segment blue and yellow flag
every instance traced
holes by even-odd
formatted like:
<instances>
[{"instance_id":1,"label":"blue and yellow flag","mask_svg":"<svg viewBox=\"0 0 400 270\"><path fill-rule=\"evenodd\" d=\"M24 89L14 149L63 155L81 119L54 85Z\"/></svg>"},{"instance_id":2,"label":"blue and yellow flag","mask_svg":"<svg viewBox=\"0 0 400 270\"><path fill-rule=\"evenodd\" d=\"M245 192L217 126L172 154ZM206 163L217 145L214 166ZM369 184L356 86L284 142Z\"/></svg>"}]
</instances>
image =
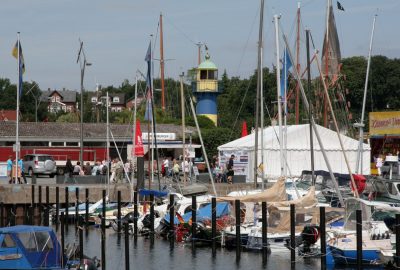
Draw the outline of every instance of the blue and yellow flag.
<instances>
[{"instance_id":1,"label":"blue and yellow flag","mask_svg":"<svg viewBox=\"0 0 400 270\"><path fill-rule=\"evenodd\" d=\"M23 82L23 76L22 76L25 71L25 65L23 56L22 52L22 48L19 40L18 40L12 50L12 56L13 56L18 60L19 70L19 75L18 73L19 81L19 96L20 98L22 94ZM19 55L18 52L18 47L19 49Z\"/></svg>"}]
</instances>

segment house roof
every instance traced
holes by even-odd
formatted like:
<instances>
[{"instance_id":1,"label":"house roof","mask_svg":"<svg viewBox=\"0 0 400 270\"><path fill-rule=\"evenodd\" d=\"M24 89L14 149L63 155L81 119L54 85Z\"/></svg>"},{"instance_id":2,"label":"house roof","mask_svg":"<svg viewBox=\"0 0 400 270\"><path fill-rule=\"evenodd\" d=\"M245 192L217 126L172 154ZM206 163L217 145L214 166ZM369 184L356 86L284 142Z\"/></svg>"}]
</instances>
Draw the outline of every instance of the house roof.
<instances>
[{"instance_id":1,"label":"house roof","mask_svg":"<svg viewBox=\"0 0 400 270\"><path fill-rule=\"evenodd\" d=\"M47 101L48 99L48 97L50 97L54 95L54 93L58 93L62 98L62 102L65 103L75 103L77 100L77 92L72 90L64 90L66 89L58 90L52 90L48 89L48 91L46 91L42 92L41 100L43 101Z\"/></svg>"},{"instance_id":2,"label":"house roof","mask_svg":"<svg viewBox=\"0 0 400 270\"><path fill-rule=\"evenodd\" d=\"M19 122L19 137L21 141L68 141L72 142L79 141L80 137L80 123L41 122L37 123L33 122ZM105 141L106 137L106 123L84 123L83 128L84 140L91 141ZM116 141L121 141L132 140L133 125L125 124L110 124L110 129ZM16 124L15 122L0 122L0 141L11 141L15 140ZM156 124L156 132L161 133L175 133L177 137L181 137L181 126L172 124ZM148 123L141 123L141 128L142 132L147 132ZM195 131L195 128L191 127L187 127L188 130Z\"/></svg>"}]
</instances>

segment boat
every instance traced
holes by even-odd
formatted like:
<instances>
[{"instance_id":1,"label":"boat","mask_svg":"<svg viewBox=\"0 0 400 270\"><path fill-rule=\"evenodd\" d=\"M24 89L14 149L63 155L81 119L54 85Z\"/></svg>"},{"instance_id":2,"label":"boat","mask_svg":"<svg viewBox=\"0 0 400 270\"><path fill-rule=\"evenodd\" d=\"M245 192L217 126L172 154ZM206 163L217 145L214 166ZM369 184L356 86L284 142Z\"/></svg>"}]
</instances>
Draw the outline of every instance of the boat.
<instances>
[{"instance_id":1,"label":"boat","mask_svg":"<svg viewBox=\"0 0 400 270\"><path fill-rule=\"evenodd\" d=\"M51 228L42 226L18 225L16 226L6 227L0 228L0 269L41 269L45 270L68 269L98 269L94 260L87 259L81 263L85 264L81 266L79 261L71 257L75 252L71 249L64 253L61 249L61 246L54 232Z\"/></svg>"}]
</instances>

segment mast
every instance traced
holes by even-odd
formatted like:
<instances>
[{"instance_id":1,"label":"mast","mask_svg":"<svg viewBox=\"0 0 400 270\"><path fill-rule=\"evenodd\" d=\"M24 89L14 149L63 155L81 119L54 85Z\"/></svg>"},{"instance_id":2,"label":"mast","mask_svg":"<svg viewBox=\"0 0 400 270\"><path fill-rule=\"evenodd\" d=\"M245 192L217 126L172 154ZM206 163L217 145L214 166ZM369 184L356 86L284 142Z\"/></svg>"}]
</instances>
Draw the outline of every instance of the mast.
<instances>
[{"instance_id":1,"label":"mast","mask_svg":"<svg viewBox=\"0 0 400 270\"><path fill-rule=\"evenodd\" d=\"M162 17L162 13L160 13L160 58L161 84L161 95L162 107L162 111L164 112L166 107L165 104L165 92L164 73L164 61L163 42L163 30Z\"/></svg>"},{"instance_id":2,"label":"mast","mask_svg":"<svg viewBox=\"0 0 400 270\"><path fill-rule=\"evenodd\" d=\"M106 133L106 145L107 163L107 181L108 195L109 193L110 175L110 164L111 166L110 159L110 155L109 150L110 144L109 133L110 135L109 118L109 99L108 90L106 93Z\"/></svg>"},{"instance_id":3,"label":"mast","mask_svg":"<svg viewBox=\"0 0 400 270\"><path fill-rule=\"evenodd\" d=\"M196 43L196 44L198 48L198 65L202 64L201 63L201 46L204 45L200 42Z\"/></svg>"},{"instance_id":4,"label":"mast","mask_svg":"<svg viewBox=\"0 0 400 270\"><path fill-rule=\"evenodd\" d=\"M187 177L185 172L184 171L184 165L186 160L185 153L185 120L184 95L183 82L183 78L184 74L182 73L180 76L180 83L181 101L181 106L182 124L182 150L183 152L182 169L184 177L184 185L186 185Z\"/></svg>"},{"instance_id":5,"label":"mast","mask_svg":"<svg viewBox=\"0 0 400 270\"><path fill-rule=\"evenodd\" d=\"M311 87L311 79L310 64L311 66L310 59L309 42L309 38L310 30L306 30L306 40L307 60L307 88L309 96L310 104L308 110L309 116L309 120L310 140L310 146L311 162L312 182L313 187L315 184L315 180L314 161L314 157L313 136L313 132L311 120L312 116Z\"/></svg>"},{"instance_id":6,"label":"mast","mask_svg":"<svg viewBox=\"0 0 400 270\"><path fill-rule=\"evenodd\" d=\"M258 72L258 81L257 85L259 89L261 102L260 103L260 109L261 115L260 113L261 137L261 174L262 186L262 190L264 190L264 182L265 178L264 163L264 104L263 83L263 31L261 31L260 34L259 50L260 54ZM262 6L260 15L263 22L263 10L264 10L263 6ZM263 2L262 5L264 4Z\"/></svg>"},{"instance_id":7,"label":"mast","mask_svg":"<svg viewBox=\"0 0 400 270\"><path fill-rule=\"evenodd\" d=\"M255 139L254 160L254 183L255 189L257 186L257 182L258 160L258 140L259 118L260 96L260 83L259 78L257 82L256 100L255 131ZM263 22L263 20L264 0L261 0L260 5L260 14L259 31L258 52L258 72L260 72L261 64L261 58L262 54L261 50L262 44Z\"/></svg>"},{"instance_id":8,"label":"mast","mask_svg":"<svg viewBox=\"0 0 400 270\"><path fill-rule=\"evenodd\" d=\"M299 60L300 54L300 10L300 2L298 2L297 17L297 30L296 49L297 53L296 54L296 68L298 73L300 73L300 64ZM299 86L297 82L296 86L296 90L295 109L295 124L298 125L299 123L299 105L300 101L299 90Z\"/></svg>"},{"instance_id":9,"label":"mast","mask_svg":"<svg viewBox=\"0 0 400 270\"><path fill-rule=\"evenodd\" d=\"M372 30L370 42L368 58L366 76L365 80L365 84L363 98L362 111L360 123L355 125L359 127L359 144L357 154L356 173L363 173L363 151L364 123L365 109L368 84L370 66L372 49L374 33L375 25L377 14L374 15Z\"/></svg>"},{"instance_id":10,"label":"mast","mask_svg":"<svg viewBox=\"0 0 400 270\"><path fill-rule=\"evenodd\" d=\"M20 97L19 93L22 86L22 80L21 71L22 73L21 66L21 59L20 51L21 53L20 42L20 32L17 32L17 57L18 73L17 92L17 96L16 117L16 144L15 148L16 156L16 162L15 167L16 165L15 183L17 183L18 175L18 161L20 148L19 135L19 101ZM12 180L12 175L11 178Z\"/></svg>"},{"instance_id":11,"label":"mast","mask_svg":"<svg viewBox=\"0 0 400 270\"><path fill-rule=\"evenodd\" d=\"M135 160L135 156L136 138L136 127L137 101L137 87L138 79L137 72L135 78L135 83L134 104L134 114L133 133L133 150L131 154L131 161L133 164L137 164L137 162ZM131 181L133 184L134 176L134 169L131 174Z\"/></svg>"},{"instance_id":12,"label":"mast","mask_svg":"<svg viewBox=\"0 0 400 270\"><path fill-rule=\"evenodd\" d=\"M330 10L331 4L332 6L331 0L327 0L327 6L326 25L326 30L325 43L326 49L324 53L325 61L325 76L322 78L328 81L329 75L329 26ZM324 101L324 105L323 111L324 109L323 119L324 123L324 127L328 127L328 117L327 112L328 108L327 99L325 96Z\"/></svg>"},{"instance_id":13,"label":"mast","mask_svg":"<svg viewBox=\"0 0 400 270\"><path fill-rule=\"evenodd\" d=\"M279 38L279 28L278 21L280 17L281 16L275 15L274 16L275 30L276 52L276 69L277 89L278 111L279 134L280 154L280 168L281 176L284 175L284 161L283 142L282 121L282 99L280 81L280 60L279 55L280 57Z\"/></svg>"}]
</instances>

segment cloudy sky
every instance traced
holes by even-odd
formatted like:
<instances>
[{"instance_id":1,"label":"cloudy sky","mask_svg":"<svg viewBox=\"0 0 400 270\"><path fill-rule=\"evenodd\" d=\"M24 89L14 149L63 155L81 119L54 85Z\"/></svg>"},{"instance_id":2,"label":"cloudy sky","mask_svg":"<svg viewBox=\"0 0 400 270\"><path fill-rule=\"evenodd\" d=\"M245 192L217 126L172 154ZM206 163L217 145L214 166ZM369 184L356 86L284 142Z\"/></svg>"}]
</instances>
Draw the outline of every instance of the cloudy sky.
<instances>
[{"instance_id":1,"label":"cloudy sky","mask_svg":"<svg viewBox=\"0 0 400 270\"><path fill-rule=\"evenodd\" d=\"M26 66L25 81L35 80L42 89L55 88L79 89L80 81L80 70L76 60L79 47L79 38L83 41L87 59L94 64L86 69L85 82L86 89L94 89L96 84L119 86L124 79L134 81L136 70L145 71L144 57L152 34L155 41L154 59L159 59L159 41L157 32L160 12L164 15L164 56L166 60L166 77L177 78L181 72L185 72L197 64L197 42L206 43L209 48L210 55L221 71L226 70L229 76L248 77L256 68L258 29L259 0L253 0L163 0L82 0L2 0L0 12L0 77L9 78L14 84L17 79L17 67L15 59L11 55L11 50L16 40L17 31L21 32L21 40ZM392 58L400 58L400 37L398 33L400 6L400 0L340 0L346 11L338 11L334 0L335 15L343 57L358 55L367 56L373 17L378 11L373 54L382 54ZM294 47L297 2L293 0L266 0L264 27L264 60L265 66L271 67L275 60L275 34L272 20L274 14L281 14L281 29L289 38ZM326 15L326 0L306 0L301 2L302 10L302 46L304 46L304 28L310 28L317 48L321 49ZM159 76L159 63L155 60L155 77Z\"/></svg>"}]
</instances>

